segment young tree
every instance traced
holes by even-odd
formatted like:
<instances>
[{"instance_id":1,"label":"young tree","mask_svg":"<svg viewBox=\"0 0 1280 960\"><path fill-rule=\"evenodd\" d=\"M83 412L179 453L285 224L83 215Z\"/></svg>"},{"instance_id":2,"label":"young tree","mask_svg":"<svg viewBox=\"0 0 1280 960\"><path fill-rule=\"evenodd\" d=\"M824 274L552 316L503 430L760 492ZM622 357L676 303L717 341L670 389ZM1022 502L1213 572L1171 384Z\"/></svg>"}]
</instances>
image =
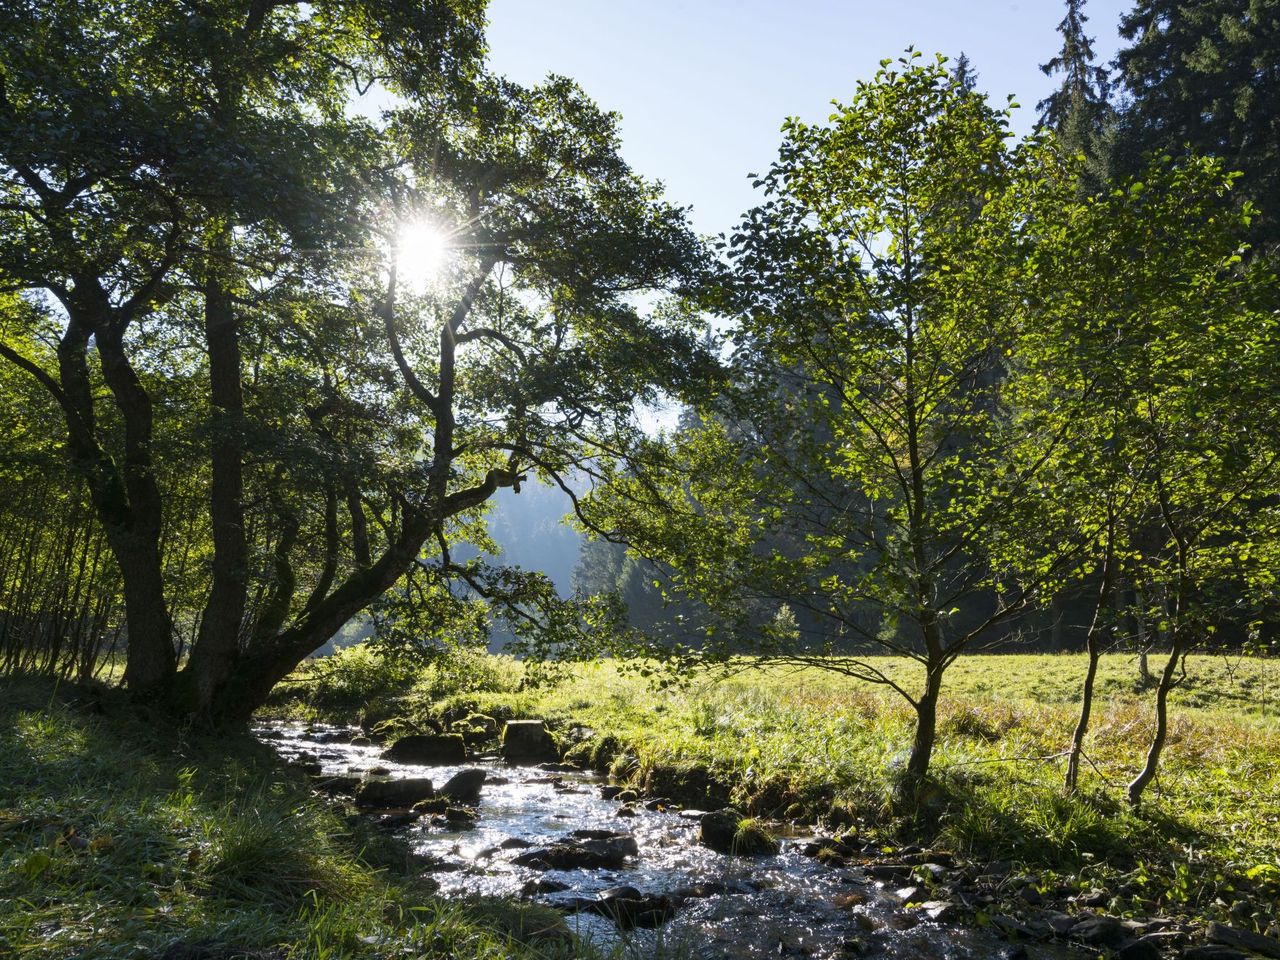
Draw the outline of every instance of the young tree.
<instances>
[{"instance_id":1,"label":"young tree","mask_svg":"<svg viewBox=\"0 0 1280 960\"><path fill-rule=\"evenodd\" d=\"M736 613L740 631L717 648L728 655L742 643L774 659L815 665L890 686L916 710L915 735L903 774L908 796L926 776L935 742L937 709L946 669L963 652L1025 611L1040 587L1037 576L1014 582L996 548L1042 462L1012 470L1005 452L1023 423L1005 414L1005 368L1026 323L1019 287L1018 211L1003 200L1022 176L1029 151L1008 149L1007 115L955 82L942 61L922 66L913 55L883 69L822 127L788 121L779 159L761 181L769 201L749 214L725 252L732 265L712 303L736 324L732 387L705 429L677 438L671 459L681 467L674 479L621 477L594 503L602 521L641 551L676 568L681 588L704 598L728 618ZM876 648L919 664L919 685L912 688L857 652ZM741 606L759 598L773 601L774 617L749 622ZM1045 578L1076 546L1065 539L1043 561ZM819 627L799 630L801 613Z\"/></svg>"},{"instance_id":2,"label":"young tree","mask_svg":"<svg viewBox=\"0 0 1280 960\"><path fill-rule=\"evenodd\" d=\"M1028 212L1028 296L1038 319L1024 337L1010 383L1010 400L1017 408L1042 411L1061 427L1038 504L1021 527L1039 535L1021 543L1025 556L1012 565L1026 568L1043 549L1039 539L1087 522L1096 535L1058 588L1089 587L1095 594L1081 709L1068 757L1066 787L1074 790L1090 716L1097 659L1116 631L1115 593L1122 577L1157 606L1130 611L1169 642L1172 664L1242 607L1241 586L1265 569L1272 543L1266 527L1247 520L1274 491L1277 480L1269 423L1277 403L1267 373L1277 320L1264 306L1275 287L1262 267L1243 268L1240 248L1250 211L1233 212L1229 199L1232 180L1215 161L1154 164L1142 179L1100 195L1075 192L1077 161L1046 156L1045 174L1023 202ZM1170 674L1167 670L1157 686L1157 725L1148 768L1153 770L1163 744ZM1014 460L1036 461L1044 448L1037 442L1010 450ZM1135 803L1150 778L1149 773L1130 792Z\"/></svg>"}]
</instances>

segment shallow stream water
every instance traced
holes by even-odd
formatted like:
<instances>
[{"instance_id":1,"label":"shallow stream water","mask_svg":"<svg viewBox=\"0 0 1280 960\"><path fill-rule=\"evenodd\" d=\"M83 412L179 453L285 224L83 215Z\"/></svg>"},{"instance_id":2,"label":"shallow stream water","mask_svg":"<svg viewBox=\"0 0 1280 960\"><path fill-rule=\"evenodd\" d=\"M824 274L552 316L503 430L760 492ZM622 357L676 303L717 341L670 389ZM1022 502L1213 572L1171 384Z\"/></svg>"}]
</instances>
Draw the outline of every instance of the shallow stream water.
<instances>
[{"instance_id":1,"label":"shallow stream water","mask_svg":"<svg viewBox=\"0 0 1280 960\"><path fill-rule=\"evenodd\" d=\"M722 855L698 844L698 820L679 812L638 810L635 817L618 817L619 803L601 799L602 779L587 773L549 771L476 758L462 766L424 766L394 763L382 757L382 746L347 743L359 730L274 723L257 729L285 758L318 763L325 775L367 774L372 768L385 768L387 778L429 777L437 787L461 769L478 768L487 772L474 826L442 825L427 817L399 829L415 851L431 859L443 896L523 896L566 909L566 922L579 936L606 947L624 946L628 956L709 960L775 957L849 958L862 956L914 960L1020 957L1055 960L1082 956L1062 947L1031 944L1015 948L987 930L928 922L919 909L906 909L890 885L871 880L858 868L831 868L799 853L808 835L785 838L779 856L754 858ZM538 870L511 863L523 849L502 849L502 842L515 839L541 847L583 829L623 831L634 836L640 851L619 870ZM646 894L668 894L702 885L715 893L686 899L674 918L657 929L621 931L608 918L569 910L576 898L593 898L601 891L626 884ZM535 893L538 882L564 890Z\"/></svg>"}]
</instances>

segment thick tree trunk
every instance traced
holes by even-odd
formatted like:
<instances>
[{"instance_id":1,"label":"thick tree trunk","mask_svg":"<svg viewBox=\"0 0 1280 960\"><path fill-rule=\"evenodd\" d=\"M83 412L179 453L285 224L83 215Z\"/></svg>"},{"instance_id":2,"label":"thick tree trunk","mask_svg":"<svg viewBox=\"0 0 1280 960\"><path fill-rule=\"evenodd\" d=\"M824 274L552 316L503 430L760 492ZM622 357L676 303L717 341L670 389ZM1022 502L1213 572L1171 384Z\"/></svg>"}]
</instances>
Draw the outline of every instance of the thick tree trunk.
<instances>
[{"instance_id":1,"label":"thick tree trunk","mask_svg":"<svg viewBox=\"0 0 1280 960\"><path fill-rule=\"evenodd\" d=\"M105 319L93 325L84 318L87 308L73 310L58 349L59 373L68 431L68 447L74 464L86 480L95 509L121 573L128 629L128 642L124 680L133 697L146 697L162 691L176 669L171 623L165 599L159 541L161 526L161 503L151 460L152 413L149 399L125 355L120 335ZM125 427L124 463L122 471L98 443L92 387L87 364L87 345L91 335L95 337L104 377L120 411Z\"/></svg>"},{"instance_id":2,"label":"thick tree trunk","mask_svg":"<svg viewBox=\"0 0 1280 960\"><path fill-rule=\"evenodd\" d=\"M243 404L238 319L224 278L225 265L212 262L205 284L205 333L210 366L210 397L212 406L211 485L210 501L212 538L214 547L211 588L183 683L188 708L200 713L208 709L215 691L233 671L239 651L247 597L248 562L243 499ZM226 253L226 237L215 240L215 256Z\"/></svg>"}]
</instances>

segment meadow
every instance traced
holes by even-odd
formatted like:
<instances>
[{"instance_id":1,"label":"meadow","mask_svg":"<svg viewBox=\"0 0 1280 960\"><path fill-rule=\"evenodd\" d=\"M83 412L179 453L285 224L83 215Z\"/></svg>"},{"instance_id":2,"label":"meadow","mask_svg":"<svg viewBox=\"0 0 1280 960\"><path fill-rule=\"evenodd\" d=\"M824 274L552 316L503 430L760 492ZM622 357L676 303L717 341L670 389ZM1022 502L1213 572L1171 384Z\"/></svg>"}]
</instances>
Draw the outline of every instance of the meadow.
<instances>
[{"instance_id":1,"label":"meadow","mask_svg":"<svg viewBox=\"0 0 1280 960\"><path fill-rule=\"evenodd\" d=\"M1076 719L1082 655L976 655L959 660L948 675L929 801L912 816L899 816L892 803L893 789L910 737L911 709L886 689L820 670L753 669L741 662L733 673L688 677L666 686L614 663L579 665L539 679L508 658L474 657L417 673L389 668L367 650L357 648L305 667L275 700L276 715L355 721L392 734L436 722L463 729L475 717L542 717L559 734L569 759L599 768L653 796L668 796L695 807L730 802L759 817L857 831L886 845L926 841L978 862L1008 861L1049 889L1105 890L1112 912L1250 920L1262 931L1273 923L1280 882L1280 664L1274 660L1203 655L1188 658L1186 680L1173 692L1170 740L1158 782L1137 812L1123 802L1123 786L1140 764L1152 727L1151 694L1132 655L1104 656L1099 670L1096 707L1078 793L1062 791L1064 755ZM907 678L909 667L885 657L876 665Z\"/></svg>"}]
</instances>

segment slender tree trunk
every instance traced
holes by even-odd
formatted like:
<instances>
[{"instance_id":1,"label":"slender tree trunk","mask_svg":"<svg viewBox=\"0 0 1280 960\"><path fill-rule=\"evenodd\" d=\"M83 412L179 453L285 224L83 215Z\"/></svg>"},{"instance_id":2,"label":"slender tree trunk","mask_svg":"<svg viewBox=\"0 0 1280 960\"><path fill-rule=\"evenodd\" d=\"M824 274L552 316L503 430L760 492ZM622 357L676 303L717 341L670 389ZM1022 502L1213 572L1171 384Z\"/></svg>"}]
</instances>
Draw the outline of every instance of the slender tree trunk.
<instances>
[{"instance_id":1,"label":"slender tree trunk","mask_svg":"<svg viewBox=\"0 0 1280 960\"><path fill-rule=\"evenodd\" d=\"M1160 758L1167 739L1168 727L1168 695L1174 685L1178 666L1185 653L1184 645L1176 640L1162 671L1156 693L1156 725L1143 768L1127 787L1127 799L1131 806L1138 806L1146 789L1156 775Z\"/></svg>"},{"instance_id":2,"label":"slender tree trunk","mask_svg":"<svg viewBox=\"0 0 1280 960\"><path fill-rule=\"evenodd\" d=\"M909 799L914 799L927 776L936 739L937 711L942 679L942 664L931 662L927 670L925 690L915 702L916 724L912 746L906 768L906 786Z\"/></svg>"},{"instance_id":3,"label":"slender tree trunk","mask_svg":"<svg viewBox=\"0 0 1280 960\"><path fill-rule=\"evenodd\" d=\"M1103 644L1103 635L1111 631L1111 619L1106 608L1114 586L1114 520L1109 522L1102 574L1093 618L1088 630L1086 642L1088 659L1087 669L1083 684L1079 718L1075 727L1069 751L1064 786L1067 793L1074 793L1077 789L1080 758L1083 752L1083 745L1090 723L1096 675Z\"/></svg>"}]
</instances>

